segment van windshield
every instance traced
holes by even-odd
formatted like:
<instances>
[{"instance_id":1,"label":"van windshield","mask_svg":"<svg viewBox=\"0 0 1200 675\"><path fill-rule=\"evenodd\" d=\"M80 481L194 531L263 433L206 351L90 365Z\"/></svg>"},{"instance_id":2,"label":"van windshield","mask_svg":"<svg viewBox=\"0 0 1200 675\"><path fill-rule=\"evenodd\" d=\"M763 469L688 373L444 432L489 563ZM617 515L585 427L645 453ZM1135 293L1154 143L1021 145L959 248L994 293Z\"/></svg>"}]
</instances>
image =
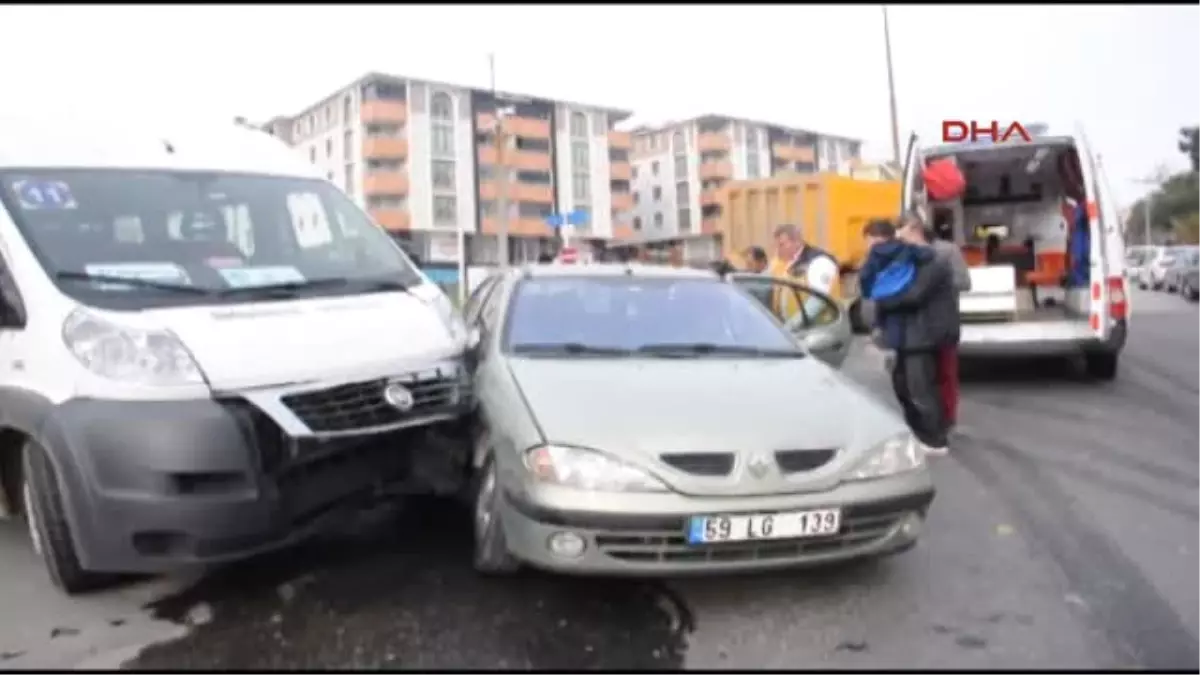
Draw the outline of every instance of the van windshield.
<instances>
[{"instance_id":1,"label":"van windshield","mask_svg":"<svg viewBox=\"0 0 1200 675\"><path fill-rule=\"evenodd\" d=\"M103 169L0 170L0 201L47 272L63 292L87 304L116 309L218 303L402 289L422 283L423 278L398 246L334 185L318 179L206 172Z\"/></svg>"}]
</instances>

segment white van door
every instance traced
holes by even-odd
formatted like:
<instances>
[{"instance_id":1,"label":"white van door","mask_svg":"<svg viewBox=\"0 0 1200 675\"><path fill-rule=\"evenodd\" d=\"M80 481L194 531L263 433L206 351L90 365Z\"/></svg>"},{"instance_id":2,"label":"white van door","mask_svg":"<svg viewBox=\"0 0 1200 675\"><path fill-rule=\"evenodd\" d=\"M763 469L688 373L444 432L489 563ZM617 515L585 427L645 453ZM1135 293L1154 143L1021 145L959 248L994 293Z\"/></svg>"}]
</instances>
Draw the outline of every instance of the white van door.
<instances>
[{"instance_id":1,"label":"white van door","mask_svg":"<svg viewBox=\"0 0 1200 675\"><path fill-rule=\"evenodd\" d=\"M1093 155L1081 126L1077 125L1073 138L1079 159L1085 193L1085 205L1089 220L1090 258L1089 280L1090 292L1089 325L1095 337L1102 340L1108 338L1110 319L1124 318L1126 307L1123 280L1117 277L1115 289L1109 269L1107 248L1105 241L1107 234L1106 223L1116 220L1104 217L1098 188L1096 167ZM1119 303L1110 307L1113 291L1119 294ZM1115 309L1118 316L1112 316L1109 309Z\"/></svg>"}]
</instances>

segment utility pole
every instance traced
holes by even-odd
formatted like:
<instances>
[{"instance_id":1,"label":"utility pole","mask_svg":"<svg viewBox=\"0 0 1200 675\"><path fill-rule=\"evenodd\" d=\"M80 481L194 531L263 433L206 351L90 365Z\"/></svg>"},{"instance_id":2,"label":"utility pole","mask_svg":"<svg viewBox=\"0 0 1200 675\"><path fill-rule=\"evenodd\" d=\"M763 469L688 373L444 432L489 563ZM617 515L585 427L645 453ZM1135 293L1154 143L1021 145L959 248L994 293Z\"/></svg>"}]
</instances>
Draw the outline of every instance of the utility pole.
<instances>
[{"instance_id":1,"label":"utility pole","mask_svg":"<svg viewBox=\"0 0 1200 675\"><path fill-rule=\"evenodd\" d=\"M881 5L883 17L883 26L885 45L890 111L893 154L893 159L896 165L902 167L901 160L897 108L889 27L887 5Z\"/></svg>"},{"instance_id":2,"label":"utility pole","mask_svg":"<svg viewBox=\"0 0 1200 675\"><path fill-rule=\"evenodd\" d=\"M509 266L509 242L508 170L505 159L506 155L507 137L503 123L508 109L501 108L496 96L495 73L495 56L493 52L489 55L490 75L490 82L494 107L494 139L496 150L496 181L497 187L498 259L500 268L505 271Z\"/></svg>"},{"instance_id":3,"label":"utility pole","mask_svg":"<svg viewBox=\"0 0 1200 675\"><path fill-rule=\"evenodd\" d=\"M1142 197L1144 222L1143 227L1144 245L1152 245L1152 229L1151 225L1152 209L1152 198L1154 193L1153 190L1148 192ZM1139 184L1156 187L1160 186L1163 181L1156 178L1144 178L1133 181Z\"/></svg>"}]
</instances>

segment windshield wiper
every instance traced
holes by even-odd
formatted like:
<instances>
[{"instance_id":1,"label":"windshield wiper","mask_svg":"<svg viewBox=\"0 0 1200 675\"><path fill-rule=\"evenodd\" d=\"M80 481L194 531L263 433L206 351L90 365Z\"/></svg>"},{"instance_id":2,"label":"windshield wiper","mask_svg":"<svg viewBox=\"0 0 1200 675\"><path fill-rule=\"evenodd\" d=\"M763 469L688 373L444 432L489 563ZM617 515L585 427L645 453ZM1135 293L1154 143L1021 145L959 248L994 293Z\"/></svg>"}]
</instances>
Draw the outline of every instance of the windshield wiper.
<instances>
[{"instance_id":1,"label":"windshield wiper","mask_svg":"<svg viewBox=\"0 0 1200 675\"><path fill-rule=\"evenodd\" d=\"M806 354L798 349L789 349L785 348L773 349L734 345L722 345L711 343L656 343L644 345L635 350L639 353L670 358L692 358L710 355L725 355L770 358L803 358Z\"/></svg>"},{"instance_id":2,"label":"windshield wiper","mask_svg":"<svg viewBox=\"0 0 1200 675\"><path fill-rule=\"evenodd\" d=\"M626 356L633 353L626 349L591 345L574 342L569 343L525 343L513 345L510 349L512 354L583 355Z\"/></svg>"},{"instance_id":3,"label":"windshield wiper","mask_svg":"<svg viewBox=\"0 0 1200 675\"><path fill-rule=\"evenodd\" d=\"M329 277L300 281L292 281L274 284L254 285L225 289L218 292L221 297L253 296L280 297L290 297L301 291L335 289L350 287L356 287L368 292L395 291L409 292L408 286L394 279L356 279L344 277Z\"/></svg>"},{"instance_id":4,"label":"windshield wiper","mask_svg":"<svg viewBox=\"0 0 1200 675\"><path fill-rule=\"evenodd\" d=\"M55 272L56 279L79 281L97 282L107 284L122 285L140 288L152 289L184 294L205 296L215 294L214 290L206 288L183 284L179 284L117 275L95 275L84 272L64 271Z\"/></svg>"}]
</instances>

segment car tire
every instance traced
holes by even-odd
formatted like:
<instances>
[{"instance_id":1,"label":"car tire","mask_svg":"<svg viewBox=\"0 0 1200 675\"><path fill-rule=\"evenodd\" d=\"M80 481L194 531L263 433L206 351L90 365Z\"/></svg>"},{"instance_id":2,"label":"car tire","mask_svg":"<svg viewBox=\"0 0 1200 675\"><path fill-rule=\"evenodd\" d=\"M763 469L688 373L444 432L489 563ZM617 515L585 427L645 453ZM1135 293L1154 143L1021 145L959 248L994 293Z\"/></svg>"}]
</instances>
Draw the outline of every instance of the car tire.
<instances>
[{"instance_id":1,"label":"car tire","mask_svg":"<svg viewBox=\"0 0 1200 675\"><path fill-rule=\"evenodd\" d=\"M41 558L54 585L68 595L76 595L100 589L112 584L116 579L115 575L93 573L82 568L72 537L60 488L54 468L45 450L34 441L28 440L22 450L22 512L28 527L32 545L36 554Z\"/></svg>"},{"instance_id":2,"label":"car tire","mask_svg":"<svg viewBox=\"0 0 1200 675\"><path fill-rule=\"evenodd\" d=\"M503 504L503 492L500 486L496 466L490 454L473 478L473 498L472 520L474 537L473 564L477 573L488 576L501 576L515 573L520 567L520 563L509 551L500 515Z\"/></svg>"},{"instance_id":3,"label":"car tire","mask_svg":"<svg viewBox=\"0 0 1200 675\"><path fill-rule=\"evenodd\" d=\"M1118 371L1119 354L1114 352L1092 352L1085 355L1085 359L1084 364L1087 375L1098 380L1107 381L1111 381L1115 379Z\"/></svg>"}]
</instances>

